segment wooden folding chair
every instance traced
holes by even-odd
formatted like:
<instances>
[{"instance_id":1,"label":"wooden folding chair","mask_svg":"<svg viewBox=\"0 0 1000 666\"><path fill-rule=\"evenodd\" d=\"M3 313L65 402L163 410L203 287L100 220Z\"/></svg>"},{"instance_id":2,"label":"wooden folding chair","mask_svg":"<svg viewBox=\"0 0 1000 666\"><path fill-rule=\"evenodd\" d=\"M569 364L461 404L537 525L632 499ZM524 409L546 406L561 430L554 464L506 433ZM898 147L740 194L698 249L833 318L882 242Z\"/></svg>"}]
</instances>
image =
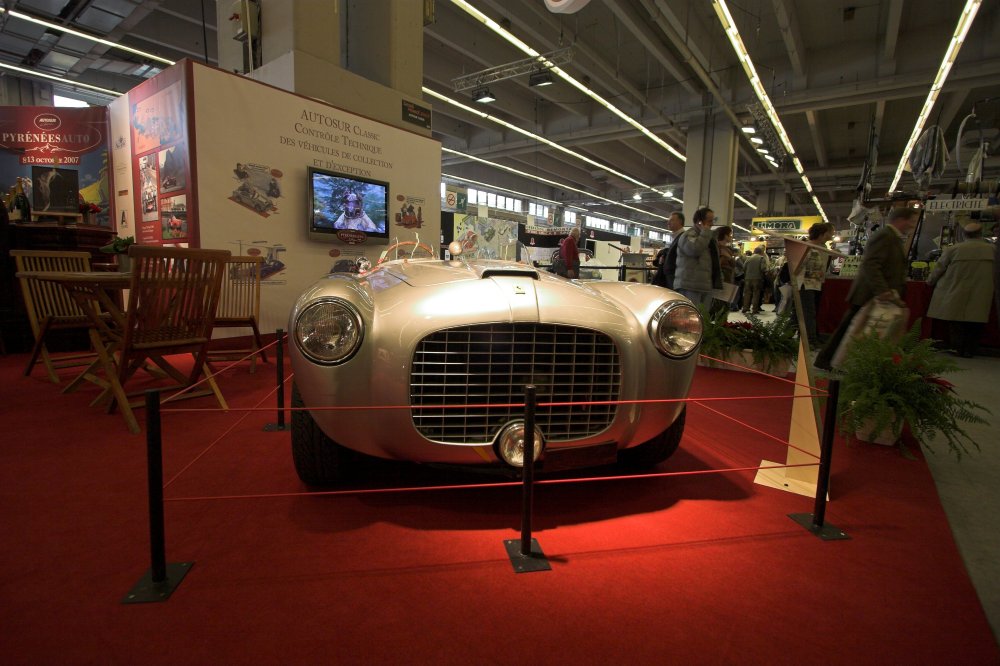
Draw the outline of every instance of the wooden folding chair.
<instances>
[{"instance_id":1,"label":"wooden folding chair","mask_svg":"<svg viewBox=\"0 0 1000 666\"><path fill-rule=\"evenodd\" d=\"M24 375L29 376L40 357L52 382L60 384L56 369L85 365L95 358L93 351L52 354L48 349L46 343L53 331L86 330L92 326L91 320L59 283L30 278L19 278L27 314L35 341ZM90 272L90 254L85 252L30 250L11 250L10 255L15 258L17 272Z\"/></svg>"},{"instance_id":2,"label":"wooden folding chair","mask_svg":"<svg viewBox=\"0 0 1000 666\"><path fill-rule=\"evenodd\" d=\"M267 362L266 352L262 350L263 345L258 324L259 320L262 270L264 259L258 256L233 256L228 260L223 277L219 303L215 320L215 328L250 328L253 336L253 346L248 349L227 349L210 351L209 358L213 360L240 359L250 353L250 373L254 372L258 354L263 362Z\"/></svg>"},{"instance_id":3,"label":"wooden folding chair","mask_svg":"<svg viewBox=\"0 0 1000 666\"><path fill-rule=\"evenodd\" d=\"M119 343L114 346L119 354L116 382L123 388L129 378L149 360L177 383L177 388L192 387L204 371L209 390L183 393L175 396L168 396L167 400L214 394L222 409L229 409L207 366L207 349L212 333L225 263L231 253L227 250L212 250L142 246L134 245L128 250L132 261L132 273L124 329ZM166 356L190 352L194 358L192 369L186 374L170 363ZM121 408L132 427L130 406L122 404Z\"/></svg>"}]
</instances>

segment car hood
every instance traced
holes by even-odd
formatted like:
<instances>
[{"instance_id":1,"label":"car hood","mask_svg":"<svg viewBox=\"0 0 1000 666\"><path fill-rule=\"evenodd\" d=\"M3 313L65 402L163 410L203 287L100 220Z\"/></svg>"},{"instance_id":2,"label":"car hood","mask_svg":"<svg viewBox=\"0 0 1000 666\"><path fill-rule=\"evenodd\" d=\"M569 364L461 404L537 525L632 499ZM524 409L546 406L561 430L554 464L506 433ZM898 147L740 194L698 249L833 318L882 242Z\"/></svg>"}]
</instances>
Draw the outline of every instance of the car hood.
<instances>
[{"instance_id":1,"label":"car hood","mask_svg":"<svg viewBox=\"0 0 1000 666\"><path fill-rule=\"evenodd\" d=\"M624 335L629 326L622 304L583 283L567 280L524 264L490 260L465 262L461 261L418 260L389 262L369 275L369 284L380 283L393 286L382 292L378 309L384 313L410 310L407 316L432 319L452 319L455 323L469 321L542 321L600 328L612 328ZM375 274L380 272L394 279L380 281ZM399 307L402 301L408 302L408 306Z\"/></svg>"}]
</instances>

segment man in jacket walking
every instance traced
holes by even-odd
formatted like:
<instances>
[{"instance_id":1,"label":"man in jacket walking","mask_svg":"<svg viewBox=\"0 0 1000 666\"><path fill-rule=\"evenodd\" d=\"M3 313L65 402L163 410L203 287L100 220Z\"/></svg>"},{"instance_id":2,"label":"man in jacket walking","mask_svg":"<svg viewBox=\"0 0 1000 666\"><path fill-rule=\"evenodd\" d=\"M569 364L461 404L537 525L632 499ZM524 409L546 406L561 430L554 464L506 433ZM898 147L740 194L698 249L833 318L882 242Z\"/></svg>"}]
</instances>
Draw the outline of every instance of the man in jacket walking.
<instances>
[{"instance_id":1,"label":"man in jacket walking","mask_svg":"<svg viewBox=\"0 0 1000 666\"><path fill-rule=\"evenodd\" d=\"M994 257L994 247L982 238L982 225L976 221L963 226L965 241L945 248L934 270L928 278L928 284L934 288L927 314L931 318L949 321L952 346L960 356L970 358L975 355L982 332L989 317L994 289L993 279Z\"/></svg>"},{"instance_id":2,"label":"man in jacket walking","mask_svg":"<svg viewBox=\"0 0 1000 666\"><path fill-rule=\"evenodd\" d=\"M717 241L711 229L714 221L714 213L709 207L701 207L694 213L693 226L680 235L676 242L677 246L677 265L674 288L689 299L704 312L708 312L713 300L713 291L722 288L722 279Z\"/></svg>"},{"instance_id":3,"label":"man in jacket walking","mask_svg":"<svg viewBox=\"0 0 1000 666\"><path fill-rule=\"evenodd\" d=\"M742 310L744 314L752 313L758 315L761 311L761 302L763 294L763 287L765 274L768 268L768 261L765 255L763 246L757 246L753 251L752 256L748 258L744 264L744 284Z\"/></svg>"},{"instance_id":4,"label":"man in jacket walking","mask_svg":"<svg viewBox=\"0 0 1000 666\"><path fill-rule=\"evenodd\" d=\"M814 364L819 369L830 370L832 359L847 332L854 317L865 304L873 298L883 301L901 301L905 290L908 265L904 240L916 228L920 210L909 206L892 209L888 217L888 223L872 236L866 245L858 273L851 286L847 296L849 307L837 329L818 354Z\"/></svg>"}]
</instances>

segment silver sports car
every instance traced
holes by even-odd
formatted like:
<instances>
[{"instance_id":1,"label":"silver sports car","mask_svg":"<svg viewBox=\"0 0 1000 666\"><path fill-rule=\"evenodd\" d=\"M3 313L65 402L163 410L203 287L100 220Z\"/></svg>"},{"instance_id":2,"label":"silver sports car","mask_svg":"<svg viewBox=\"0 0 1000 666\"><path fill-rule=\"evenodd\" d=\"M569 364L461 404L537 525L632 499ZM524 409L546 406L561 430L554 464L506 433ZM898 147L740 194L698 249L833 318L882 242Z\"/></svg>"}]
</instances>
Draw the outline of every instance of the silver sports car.
<instances>
[{"instance_id":1,"label":"silver sports car","mask_svg":"<svg viewBox=\"0 0 1000 666\"><path fill-rule=\"evenodd\" d=\"M523 463L525 384L536 386L538 404L535 434L537 465L543 471L608 464L617 460L633 466L652 466L676 451L684 428L684 402L627 402L686 398L702 333L702 317L686 298L663 288L635 283L581 282L561 278L516 261L410 258L383 262L372 270L328 275L302 293L290 314L290 355L295 377L292 406L311 409L292 411L292 453L299 478L311 485L331 485L350 477L352 450L380 458L471 466L520 467Z\"/></svg>"}]
</instances>

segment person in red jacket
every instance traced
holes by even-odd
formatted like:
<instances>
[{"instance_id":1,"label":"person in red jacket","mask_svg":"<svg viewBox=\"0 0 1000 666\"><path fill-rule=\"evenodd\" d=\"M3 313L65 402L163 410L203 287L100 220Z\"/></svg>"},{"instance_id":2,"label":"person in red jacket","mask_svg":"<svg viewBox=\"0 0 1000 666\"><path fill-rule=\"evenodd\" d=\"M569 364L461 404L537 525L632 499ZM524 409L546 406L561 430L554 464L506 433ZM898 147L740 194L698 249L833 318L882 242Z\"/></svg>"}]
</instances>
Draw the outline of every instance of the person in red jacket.
<instances>
[{"instance_id":1,"label":"person in red jacket","mask_svg":"<svg viewBox=\"0 0 1000 666\"><path fill-rule=\"evenodd\" d=\"M580 264L579 259L578 242L581 233L579 227L575 227L571 231L561 242L561 255L567 270L565 276L571 279L575 279L579 277L579 268Z\"/></svg>"}]
</instances>

